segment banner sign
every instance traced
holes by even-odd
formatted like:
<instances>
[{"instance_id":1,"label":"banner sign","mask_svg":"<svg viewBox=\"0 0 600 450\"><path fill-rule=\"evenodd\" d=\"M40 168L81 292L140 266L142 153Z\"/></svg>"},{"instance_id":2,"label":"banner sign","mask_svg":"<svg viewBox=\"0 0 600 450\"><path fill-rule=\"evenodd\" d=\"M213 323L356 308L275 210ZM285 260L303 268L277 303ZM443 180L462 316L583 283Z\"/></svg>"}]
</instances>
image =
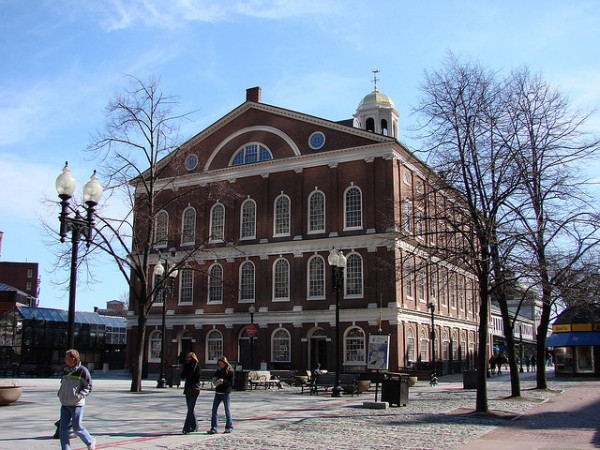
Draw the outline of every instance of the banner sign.
<instances>
[{"instance_id":1,"label":"banner sign","mask_svg":"<svg viewBox=\"0 0 600 450\"><path fill-rule=\"evenodd\" d=\"M368 354L368 359L367 368L373 370L388 370L389 348L389 335L369 335Z\"/></svg>"}]
</instances>

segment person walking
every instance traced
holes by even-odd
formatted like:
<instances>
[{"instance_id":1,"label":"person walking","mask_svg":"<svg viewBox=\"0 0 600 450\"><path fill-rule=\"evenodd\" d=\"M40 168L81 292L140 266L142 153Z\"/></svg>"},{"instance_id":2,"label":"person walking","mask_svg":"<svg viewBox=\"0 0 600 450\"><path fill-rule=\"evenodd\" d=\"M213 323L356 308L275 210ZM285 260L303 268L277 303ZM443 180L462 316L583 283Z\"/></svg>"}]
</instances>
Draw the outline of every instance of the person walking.
<instances>
[{"instance_id":1,"label":"person walking","mask_svg":"<svg viewBox=\"0 0 600 450\"><path fill-rule=\"evenodd\" d=\"M81 365L79 351L72 349L66 351L64 359L66 366L64 375L62 377L60 387L57 394L61 402L60 417L60 440L62 450L70 450L69 424L73 424L73 430L90 450L95 450L96 446L96 441L82 425L82 421L85 402L85 398L92 392L92 382L90 374L87 368Z\"/></svg>"},{"instance_id":2,"label":"person walking","mask_svg":"<svg viewBox=\"0 0 600 450\"><path fill-rule=\"evenodd\" d=\"M197 420L195 413L195 407L200 391L200 369L198 359L194 352L189 352L186 359L181 376L182 379L185 379L184 394L186 398L187 410L187 414L183 429L183 434L186 434L197 431L198 427Z\"/></svg>"},{"instance_id":3,"label":"person walking","mask_svg":"<svg viewBox=\"0 0 600 450\"><path fill-rule=\"evenodd\" d=\"M493 354L489 360L489 363L491 371L491 375L495 375L496 373L496 358Z\"/></svg>"},{"instance_id":4,"label":"person walking","mask_svg":"<svg viewBox=\"0 0 600 450\"><path fill-rule=\"evenodd\" d=\"M230 408L230 396L233 386L234 372L226 357L223 356L218 359L218 367L213 378L213 383L215 386L215 395L212 408L211 427L207 434L216 434L218 431L218 405L222 402L224 406L226 418L226 423L224 433L231 433L233 430L233 426Z\"/></svg>"},{"instance_id":5,"label":"person walking","mask_svg":"<svg viewBox=\"0 0 600 450\"><path fill-rule=\"evenodd\" d=\"M525 360L527 372L531 371L530 370L531 361L530 357L525 357Z\"/></svg>"}]
</instances>

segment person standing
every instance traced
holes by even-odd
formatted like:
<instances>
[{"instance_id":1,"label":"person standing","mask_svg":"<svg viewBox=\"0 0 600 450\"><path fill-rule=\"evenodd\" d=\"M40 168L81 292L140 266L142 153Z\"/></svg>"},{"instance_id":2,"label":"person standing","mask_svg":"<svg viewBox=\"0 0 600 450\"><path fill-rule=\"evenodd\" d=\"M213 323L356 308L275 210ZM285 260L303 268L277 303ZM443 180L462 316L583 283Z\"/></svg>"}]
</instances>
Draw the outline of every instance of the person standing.
<instances>
[{"instance_id":1,"label":"person standing","mask_svg":"<svg viewBox=\"0 0 600 450\"><path fill-rule=\"evenodd\" d=\"M182 373L181 378L185 379L184 394L186 398L187 408L187 414L183 430L183 434L186 434L197 431L198 426L195 411L195 407L200 391L200 369L197 357L195 353L191 352L187 355L185 364Z\"/></svg>"},{"instance_id":2,"label":"person standing","mask_svg":"<svg viewBox=\"0 0 600 450\"><path fill-rule=\"evenodd\" d=\"M224 406L226 418L225 433L231 433L233 430L233 426L230 408L230 395L232 390L234 377L234 372L226 357L223 356L218 359L218 367L213 378L213 383L215 386L215 395L213 403L211 422L211 427L207 434L216 434L218 430L218 405L222 402Z\"/></svg>"},{"instance_id":3,"label":"person standing","mask_svg":"<svg viewBox=\"0 0 600 450\"><path fill-rule=\"evenodd\" d=\"M60 440L62 450L70 450L69 426L72 422L73 430L90 450L95 450L96 446L96 441L82 425L83 414L85 402L85 398L92 392L92 382L90 374L87 368L81 365L79 351L72 349L66 351L64 359L66 366L64 375L62 377L60 387L57 394L61 402L60 417Z\"/></svg>"}]
</instances>

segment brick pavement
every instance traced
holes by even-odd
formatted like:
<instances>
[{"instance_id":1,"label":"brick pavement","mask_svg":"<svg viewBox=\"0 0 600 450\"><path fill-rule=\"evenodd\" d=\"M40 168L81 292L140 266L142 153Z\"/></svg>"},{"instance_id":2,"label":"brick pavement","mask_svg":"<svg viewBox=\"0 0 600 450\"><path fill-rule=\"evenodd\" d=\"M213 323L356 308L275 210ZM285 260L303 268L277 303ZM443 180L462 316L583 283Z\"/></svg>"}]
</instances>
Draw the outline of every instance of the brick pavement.
<instances>
[{"instance_id":1,"label":"brick pavement","mask_svg":"<svg viewBox=\"0 0 600 450\"><path fill-rule=\"evenodd\" d=\"M581 449L600 448L600 383L596 381L586 381L580 380L575 382L561 394L547 399L544 403L534 407L506 425L497 428L465 446L464 450L510 449L515 450L570 449Z\"/></svg>"}]
</instances>

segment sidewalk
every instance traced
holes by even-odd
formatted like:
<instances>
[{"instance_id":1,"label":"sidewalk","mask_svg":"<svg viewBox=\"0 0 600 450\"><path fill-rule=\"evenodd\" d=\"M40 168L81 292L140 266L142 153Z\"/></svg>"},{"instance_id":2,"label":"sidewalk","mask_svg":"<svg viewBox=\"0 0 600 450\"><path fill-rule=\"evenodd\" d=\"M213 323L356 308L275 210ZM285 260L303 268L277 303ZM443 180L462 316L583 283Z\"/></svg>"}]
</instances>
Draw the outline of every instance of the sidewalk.
<instances>
[{"instance_id":1,"label":"sidewalk","mask_svg":"<svg viewBox=\"0 0 600 450\"><path fill-rule=\"evenodd\" d=\"M583 449L600 448L600 382L579 380L560 394L531 409L505 426L501 426L463 447L464 450L510 449L515 450L562 449Z\"/></svg>"}]
</instances>

